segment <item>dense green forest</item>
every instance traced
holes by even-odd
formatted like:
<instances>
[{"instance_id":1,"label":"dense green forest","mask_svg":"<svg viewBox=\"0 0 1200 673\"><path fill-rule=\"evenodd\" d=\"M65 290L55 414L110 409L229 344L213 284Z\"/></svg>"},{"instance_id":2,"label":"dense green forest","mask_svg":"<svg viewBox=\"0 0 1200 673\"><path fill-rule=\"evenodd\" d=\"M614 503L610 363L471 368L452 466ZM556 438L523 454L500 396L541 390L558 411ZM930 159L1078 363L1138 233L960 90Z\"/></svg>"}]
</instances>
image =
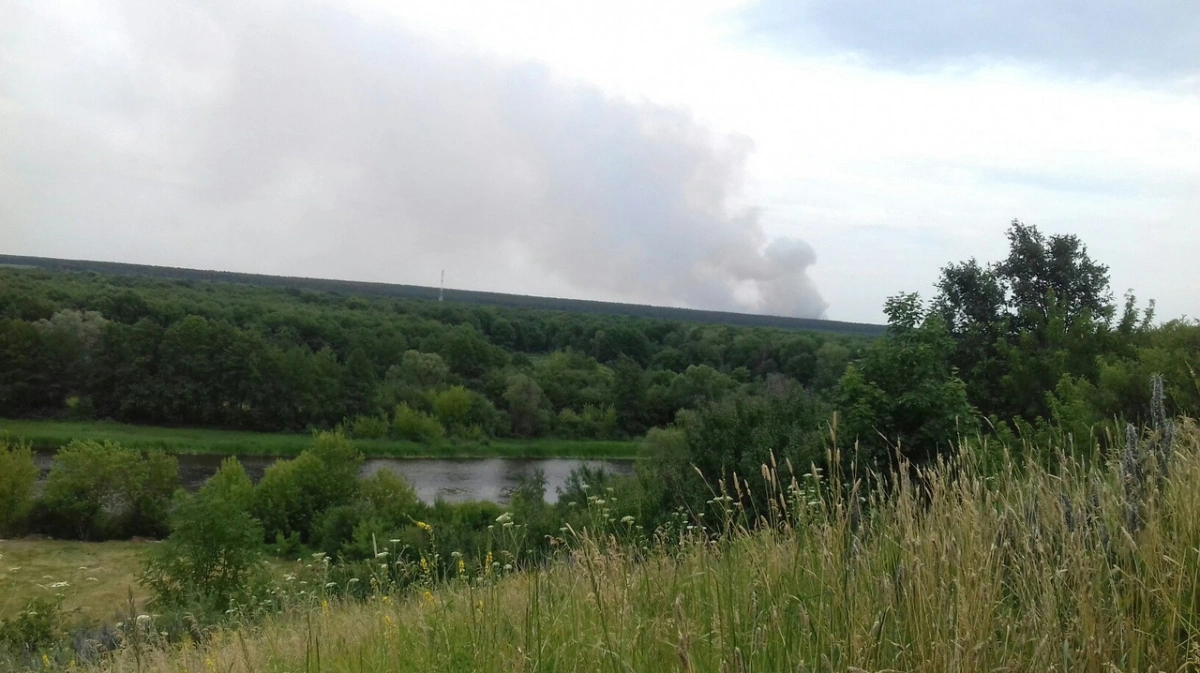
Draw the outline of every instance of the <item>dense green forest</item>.
<instances>
[{"instance_id":1,"label":"dense green forest","mask_svg":"<svg viewBox=\"0 0 1200 673\"><path fill-rule=\"evenodd\" d=\"M864 335L683 322L679 320L570 312L347 293L357 285L330 283L331 291L202 280L10 267L0 269L0 416L119 420L124 422L277 431L333 428L341 423L355 437L432 441L445 436L475 439L497 436L607 439L642 435L649 427L671 423L679 410L697 407L735 393L760 393L772 377L784 377L816 390L829 389L870 340Z\"/></svg>"}]
</instances>

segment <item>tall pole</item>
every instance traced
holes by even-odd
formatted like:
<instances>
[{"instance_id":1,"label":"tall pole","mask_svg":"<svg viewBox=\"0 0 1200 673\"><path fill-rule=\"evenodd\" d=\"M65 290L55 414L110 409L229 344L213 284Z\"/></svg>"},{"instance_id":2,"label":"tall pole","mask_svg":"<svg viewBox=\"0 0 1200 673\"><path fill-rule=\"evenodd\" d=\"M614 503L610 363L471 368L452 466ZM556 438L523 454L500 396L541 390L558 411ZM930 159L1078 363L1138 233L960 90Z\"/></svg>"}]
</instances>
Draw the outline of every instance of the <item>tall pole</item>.
<instances>
[{"instance_id":1,"label":"tall pole","mask_svg":"<svg viewBox=\"0 0 1200 673\"><path fill-rule=\"evenodd\" d=\"M441 272L441 280L439 288L439 292L438 301L443 302L444 290L445 273L444 269Z\"/></svg>"}]
</instances>

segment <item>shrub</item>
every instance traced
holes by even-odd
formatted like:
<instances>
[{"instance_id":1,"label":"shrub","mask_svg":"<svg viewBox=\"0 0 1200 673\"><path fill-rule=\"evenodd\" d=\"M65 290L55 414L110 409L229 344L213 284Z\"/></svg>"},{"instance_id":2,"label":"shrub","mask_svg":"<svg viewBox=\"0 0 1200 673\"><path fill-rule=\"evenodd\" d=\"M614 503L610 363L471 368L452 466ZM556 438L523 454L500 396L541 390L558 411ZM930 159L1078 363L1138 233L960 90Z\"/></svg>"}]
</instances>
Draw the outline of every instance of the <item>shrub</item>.
<instances>
[{"instance_id":1,"label":"shrub","mask_svg":"<svg viewBox=\"0 0 1200 673\"><path fill-rule=\"evenodd\" d=\"M32 494L39 472L34 462L31 448L23 443L11 444L4 440L0 440L0 535L10 535L19 531L23 525L32 503Z\"/></svg>"},{"instance_id":2,"label":"shrub","mask_svg":"<svg viewBox=\"0 0 1200 673\"><path fill-rule=\"evenodd\" d=\"M177 460L161 451L139 452L111 442L75 441L59 451L49 474L44 492L35 506L35 517L42 531L57 536L88 540L135 536L160 537L168 531L167 517L171 496L180 483Z\"/></svg>"},{"instance_id":3,"label":"shrub","mask_svg":"<svg viewBox=\"0 0 1200 673\"><path fill-rule=\"evenodd\" d=\"M302 541L310 541L313 525L318 516L331 507L352 502L358 489L358 473L364 458L343 435L332 433L319 433L315 438L313 447L306 450L294 460L277 462L266 470L261 480L254 490L252 512L262 523L267 540L272 540L281 535L286 537L297 533Z\"/></svg>"},{"instance_id":4,"label":"shrub","mask_svg":"<svg viewBox=\"0 0 1200 673\"><path fill-rule=\"evenodd\" d=\"M249 512L253 496L253 487L241 464L233 457L224 460L220 468L195 495L177 492L171 514L171 534L165 542L154 549L142 573L141 582L154 590L160 601L176 606L195 605L217 610L246 597L257 572L262 552L263 527Z\"/></svg>"},{"instance_id":5,"label":"shrub","mask_svg":"<svg viewBox=\"0 0 1200 673\"><path fill-rule=\"evenodd\" d=\"M437 419L406 404L401 404L397 406L391 429L391 436L395 438L428 443L433 443L443 438L445 434L444 427Z\"/></svg>"},{"instance_id":6,"label":"shrub","mask_svg":"<svg viewBox=\"0 0 1200 673\"><path fill-rule=\"evenodd\" d=\"M352 503L330 508L314 523L313 542L328 555L348 562L371 558L375 552L375 547L391 540L401 539L404 547L416 547L422 540L413 524L422 514L425 507L405 480L389 470L382 470L360 481L358 498Z\"/></svg>"},{"instance_id":7,"label":"shrub","mask_svg":"<svg viewBox=\"0 0 1200 673\"><path fill-rule=\"evenodd\" d=\"M350 432L352 437L356 439L379 439L387 436L390 424L386 418L377 416L368 416L360 415L355 418L351 426Z\"/></svg>"},{"instance_id":8,"label":"shrub","mask_svg":"<svg viewBox=\"0 0 1200 673\"><path fill-rule=\"evenodd\" d=\"M33 600L24 611L11 618L0 620L0 649L16 655L26 655L31 654L54 643L62 635L61 620L61 598L51 599L43 597Z\"/></svg>"}]
</instances>

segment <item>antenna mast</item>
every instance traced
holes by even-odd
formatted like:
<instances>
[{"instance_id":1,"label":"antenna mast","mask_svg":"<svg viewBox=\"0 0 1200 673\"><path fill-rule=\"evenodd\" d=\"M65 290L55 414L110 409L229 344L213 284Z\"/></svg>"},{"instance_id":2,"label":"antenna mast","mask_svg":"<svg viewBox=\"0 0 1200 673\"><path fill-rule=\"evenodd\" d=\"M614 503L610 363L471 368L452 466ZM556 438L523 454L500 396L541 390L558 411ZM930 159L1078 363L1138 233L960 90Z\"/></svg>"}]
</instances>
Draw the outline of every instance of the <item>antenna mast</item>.
<instances>
[{"instance_id":1,"label":"antenna mast","mask_svg":"<svg viewBox=\"0 0 1200 673\"><path fill-rule=\"evenodd\" d=\"M438 302L443 302L444 290L445 272L444 269L441 272L441 282L439 288Z\"/></svg>"}]
</instances>

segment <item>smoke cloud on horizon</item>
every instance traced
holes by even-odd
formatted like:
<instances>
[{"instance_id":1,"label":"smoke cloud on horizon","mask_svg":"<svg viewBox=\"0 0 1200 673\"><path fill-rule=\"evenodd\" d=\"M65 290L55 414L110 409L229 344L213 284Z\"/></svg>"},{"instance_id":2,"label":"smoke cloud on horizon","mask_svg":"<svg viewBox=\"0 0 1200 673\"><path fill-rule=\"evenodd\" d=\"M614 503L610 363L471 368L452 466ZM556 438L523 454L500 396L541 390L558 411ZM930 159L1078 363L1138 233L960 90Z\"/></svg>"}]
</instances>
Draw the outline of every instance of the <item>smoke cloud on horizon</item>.
<instances>
[{"instance_id":1,"label":"smoke cloud on horizon","mask_svg":"<svg viewBox=\"0 0 1200 673\"><path fill-rule=\"evenodd\" d=\"M826 305L807 273L816 255L803 240L767 238L754 209L737 206L751 142L706 129L683 111L611 97L593 86L558 78L543 67L453 48L338 10L306 3L116 0L80 5L57 1L18 3L0 34L0 234L5 252L431 285L446 268L447 286L822 318Z\"/></svg>"}]
</instances>

